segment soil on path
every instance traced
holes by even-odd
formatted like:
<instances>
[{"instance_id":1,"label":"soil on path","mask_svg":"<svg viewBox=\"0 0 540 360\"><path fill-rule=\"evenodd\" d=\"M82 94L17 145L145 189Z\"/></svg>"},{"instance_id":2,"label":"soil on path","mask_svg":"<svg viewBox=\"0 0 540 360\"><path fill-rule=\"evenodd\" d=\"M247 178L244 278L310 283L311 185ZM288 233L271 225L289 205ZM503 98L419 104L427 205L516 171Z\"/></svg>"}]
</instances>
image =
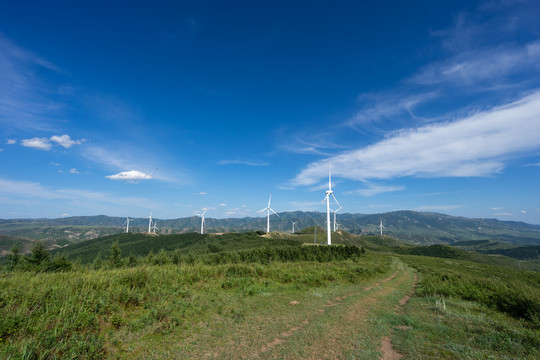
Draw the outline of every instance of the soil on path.
<instances>
[{"instance_id":1,"label":"soil on path","mask_svg":"<svg viewBox=\"0 0 540 360\"><path fill-rule=\"evenodd\" d=\"M411 274L404 269L400 269L388 277L358 291L334 298L316 310L302 322L291 327L287 330L279 334L271 341L265 344L257 351L251 354L250 358L261 358L265 359L276 358L283 358L283 354L277 354L276 348L286 345L289 338L294 334L302 330L309 331L305 329L311 323L316 321L317 317L338 306L345 307L335 312L332 323L328 325L327 330L324 337L306 346L302 351L304 355L294 357L298 359L339 359L356 350L357 345L353 339L357 338L361 331L365 331L363 324L369 323L369 315L371 310L384 298L388 297L399 286L410 280ZM383 359L398 359L401 357L385 357L394 354L398 355L392 348L391 341L387 337L387 341L383 339ZM396 307L403 306L412 294L413 289L401 299ZM352 297L358 297L358 299L344 303L343 300ZM385 284L394 279L391 285ZM390 305L390 310L395 305Z\"/></svg>"},{"instance_id":2,"label":"soil on path","mask_svg":"<svg viewBox=\"0 0 540 360\"><path fill-rule=\"evenodd\" d=\"M398 360L404 357L404 355L399 353L393 348L391 338L385 335L382 340L381 350L383 354L380 360ZM402 308L409 300L414 293L416 287L417 279L417 275L415 274L413 285L411 291L402 298L401 298L396 306L396 312L400 311Z\"/></svg>"}]
</instances>

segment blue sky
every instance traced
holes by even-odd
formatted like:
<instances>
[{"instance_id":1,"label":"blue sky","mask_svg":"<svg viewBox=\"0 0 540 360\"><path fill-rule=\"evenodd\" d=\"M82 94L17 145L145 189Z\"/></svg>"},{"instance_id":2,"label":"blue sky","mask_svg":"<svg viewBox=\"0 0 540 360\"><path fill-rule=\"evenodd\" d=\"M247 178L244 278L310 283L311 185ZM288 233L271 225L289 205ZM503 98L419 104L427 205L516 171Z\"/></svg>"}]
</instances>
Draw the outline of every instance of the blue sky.
<instances>
[{"instance_id":1,"label":"blue sky","mask_svg":"<svg viewBox=\"0 0 540 360\"><path fill-rule=\"evenodd\" d=\"M0 7L0 218L96 215L143 217L150 213L161 219L186 217L208 207L207 218L264 216L256 211L266 206L270 193L274 211L322 211L329 167L332 163L334 193L347 213L376 213L404 209L540 223L540 3L536 1L492 1L333 2L321 1L125 1L103 2L42 1L4 2Z\"/></svg>"}]
</instances>

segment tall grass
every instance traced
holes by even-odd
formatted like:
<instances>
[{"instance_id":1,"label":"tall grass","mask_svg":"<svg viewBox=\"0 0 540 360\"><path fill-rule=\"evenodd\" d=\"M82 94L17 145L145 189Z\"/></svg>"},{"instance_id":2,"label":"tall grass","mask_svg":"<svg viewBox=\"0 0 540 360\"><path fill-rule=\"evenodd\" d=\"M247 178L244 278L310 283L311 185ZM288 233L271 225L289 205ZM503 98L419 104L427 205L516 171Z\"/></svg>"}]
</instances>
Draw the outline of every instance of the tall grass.
<instances>
[{"instance_id":1,"label":"tall grass","mask_svg":"<svg viewBox=\"0 0 540 360\"><path fill-rule=\"evenodd\" d=\"M23 359L99 359L122 351L121 340L131 337L174 332L180 336L191 329L191 324L196 324L218 313L233 317L246 310L231 307L229 303L232 299L248 296L258 296L270 292L305 291L312 288L340 284L356 283L389 272L391 259L366 256L352 260L321 263L311 262L281 262L208 265L201 263L175 265L171 263L159 266L144 264L129 268L86 270L74 270L60 273L6 272L0 274L0 358Z\"/></svg>"},{"instance_id":2,"label":"tall grass","mask_svg":"<svg viewBox=\"0 0 540 360\"><path fill-rule=\"evenodd\" d=\"M401 256L405 261L422 273L422 280L418 288L418 295L431 296L443 296L475 301L510 315L515 318L526 320L532 327L540 328L540 273L525 271L518 271L502 267L475 263L458 260L447 260L413 256Z\"/></svg>"}]
</instances>

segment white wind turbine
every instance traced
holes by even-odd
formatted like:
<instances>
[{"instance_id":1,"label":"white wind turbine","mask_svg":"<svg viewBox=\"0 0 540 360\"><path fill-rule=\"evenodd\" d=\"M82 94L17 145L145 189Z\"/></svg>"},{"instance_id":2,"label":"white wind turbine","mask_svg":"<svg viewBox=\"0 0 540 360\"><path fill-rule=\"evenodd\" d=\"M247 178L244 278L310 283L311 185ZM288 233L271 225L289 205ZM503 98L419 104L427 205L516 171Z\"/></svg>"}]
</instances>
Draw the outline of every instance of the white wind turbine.
<instances>
[{"instance_id":1,"label":"white wind turbine","mask_svg":"<svg viewBox=\"0 0 540 360\"><path fill-rule=\"evenodd\" d=\"M152 210L149 217L147 217L149 220L148 229L148 233L151 233L152 221L152 212L153 212Z\"/></svg>"},{"instance_id":2,"label":"white wind turbine","mask_svg":"<svg viewBox=\"0 0 540 360\"><path fill-rule=\"evenodd\" d=\"M329 186L327 191L326 189L326 196L322 202L324 203L326 201L327 214L327 218L326 222L327 226L327 245L331 245L331 231L330 210L330 196L331 196L339 207L342 208L341 206L333 194L333 192L331 188L331 167L330 165L329 174Z\"/></svg>"},{"instance_id":3,"label":"white wind turbine","mask_svg":"<svg viewBox=\"0 0 540 360\"><path fill-rule=\"evenodd\" d=\"M384 226L382 222L382 219L381 219L379 227L380 229L380 234L382 237L383 233L383 230Z\"/></svg>"},{"instance_id":4,"label":"white wind turbine","mask_svg":"<svg viewBox=\"0 0 540 360\"><path fill-rule=\"evenodd\" d=\"M204 234L204 230L205 218L204 216L208 209L207 208L203 208L203 210L204 210L202 214L197 214L195 215L201 216L201 229L200 233L203 234Z\"/></svg>"},{"instance_id":5,"label":"white wind turbine","mask_svg":"<svg viewBox=\"0 0 540 360\"><path fill-rule=\"evenodd\" d=\"M336 229L337 225L336 218L336 213L340 210L342 209L341 205L337 210L330 210L332 211L334 216L333 217L333 230L334 232L338 231ZM336 201L337 203L337 200Z\"/></svg>"},{"instance_id":6,"label":"white wind turbine","mask_svg":"<svg viewBox=\"0 0 540 360\"><path fill-rule=\"evenodd\" d=\"M153 223L152 227L152 231L155 235L158 230L159 232L159 228L157 226L157 220Z\"/></svg>"},{"instance_id":7,"label":"white wind turbine","mask_svg":"<svg viewBox=\"0 0 540 360\"><path fill-rule=\"evenodd\" d=\"M124 221L123 228L125 225L126 231L124 232L128 233L129 231L129 227L130 221L134 220L132 219L131 219L128 217L127 216L125 223Z\"/></svg>"},{"instance_id":8,"label":"white wind turbine","mask_svg":"<svg viewBox=\"0 0 540 360\"><path fill-rule=\"evenodd\" d=\"M267 207L262 209L256 212L262 212L266 210L267 212L267 227L266 232L269 233L270 225L269 219L270 215L270 211L271 211L279 217L279 216L270 206L271 200L271 196L270 194L268 205Z\"/></svg>"},{"instance_id":9,"label":"white wind turbine","mask_svg":"<svg viewBox=\"0 0 540 360\"><path fill-rule=\"evenodd\" d=\"M297 222L298 221L294 222L290 221L292 222L292 232L294 235L295 231L295 225Z\"/></svg>"}]
</instances>

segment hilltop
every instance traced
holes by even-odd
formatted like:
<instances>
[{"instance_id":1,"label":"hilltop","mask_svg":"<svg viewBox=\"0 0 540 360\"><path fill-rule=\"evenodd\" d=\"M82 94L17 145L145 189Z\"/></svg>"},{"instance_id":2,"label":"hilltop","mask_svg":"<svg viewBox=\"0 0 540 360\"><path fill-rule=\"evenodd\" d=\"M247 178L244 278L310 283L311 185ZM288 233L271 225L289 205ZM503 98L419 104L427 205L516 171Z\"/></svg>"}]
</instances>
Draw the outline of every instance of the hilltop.
<instances>
[{"instance_id":1,"label":"hilltop","mask_svg":"<svg viewBox=\"0 0 540 360\"><path fill-rule=\"evenodd\" d=\"M397 211L381 214L339 214L337 219L340 229L356 235L379 235L378 226L382 218L384 226L384 234L401 241L418 245L441 244L452 244L465 241L490 241L501 245L496 248L512 245L540 245L540 226L517 222L488 219L476 219L451 216L439 213L407 211ZM55 245L59 246L121 233L125 218L101 216L84 216L50 219L0 219L0 235L11 237L9 241L0 241L0 250L6 251L17 238L22 238L18 242L27 243L37 239L48 241L51 246ZM297 233L314 226L324 229L326 214L318 212L297 212L281 212L279 217L275 216L271 217L271 231L291 232L291 222L295 220ZM206 231L210 233L243 232L265 230L266 221L265 217L255 217L219 219L206 218ZM196 216L166 220L158 219L159 234L179 234L199 231L200 218ZM148 220L143 218L134 218L130 225L130 230L134 232L146 232Z\"/></svg>"}]
</instances>

